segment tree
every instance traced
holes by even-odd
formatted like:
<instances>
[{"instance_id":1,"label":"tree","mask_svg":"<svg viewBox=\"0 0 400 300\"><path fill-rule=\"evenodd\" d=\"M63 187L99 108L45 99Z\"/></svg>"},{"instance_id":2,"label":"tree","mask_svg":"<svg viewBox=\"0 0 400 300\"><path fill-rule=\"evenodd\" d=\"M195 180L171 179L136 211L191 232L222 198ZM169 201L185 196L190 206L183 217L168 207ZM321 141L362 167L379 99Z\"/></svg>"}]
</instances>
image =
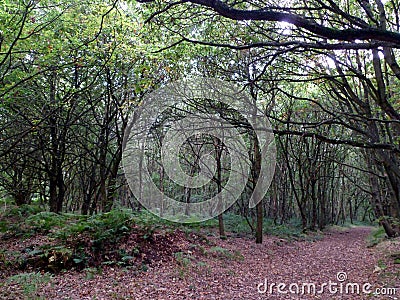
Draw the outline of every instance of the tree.
<instances>
[{"instance_id":1,"label":"tree","mask_svg":"<svg viewBox=\"0 0 400 300\"><path fill-rule=\"evenodd\" d=\"M148 1L153 10L147 21L158 25L170 32L175 39L170 47L189 42L194 44L220 47L244 52L253 49L260 49L260 53L255 59L261 72L251 83L259 88L272 94L276 98L280 93L284 99L309 102L320 110L312 123L300 118L292 119L275 118L278 122L294 125L284 130L275 127L275 134L282 135L300 136L304 138L315 139L334 145L347 145L357 148L366 149L367 156L375 157L372 161L381 172L380 176L385 176L385 184L390 192L388 193L390 208L375 210L377 216L384 226L389 236L399 235L400 229L398 225L399 207L399 149L396 140L399 135L398 122L400 121L395 102L400 69L396 60L397 49L400 45L398 14L399 6L396 1L384 2L377 0L372 3L365 1L345 1L338 3L329 0L297 1L277 5L256 1L247 1L239 3L205 0L195 0L182 2L158 2ZM310 89L299 97L281 83L293 82L289 87L309 82ZM276 73L278 69L284 76L274 76L272 80L263 79L270 73ZM213 25L207 26L205 19L213 18ZM371 164L367 164L369 174L375 174ZM383 199L374 199L370 202L383 204ZM330 112L332 99L337 106ZM325 101L318 99L322 95L330 100ZM275 82L267 87L264 82ZM227 28L223 32L214 28ZM319 131L323 127L332 129Z\"/></svg>"},{"instance_id":2,"label":"tree","mask_svg":"<svg viewBox=\"0 0 400 300\"><path fill-rule=\"evenodd\" d=\"M0 176L2 185L14 197L17 204L29 203L32 197L40 193L40 198L54 212L65 210L81 210L85 213L112 209L121 181L120 166L124 131L130 111L140 102L143 95L162 81L161 73L166 73L163 65L155 54L150 58L142 56L148 46L142 43L147 36L141 32L141 21L133 6L120 5L115 1L97 1L89 3L46 1L24 3L20 1L7 1L0 15L6 21L0 25L3 34L0 70L3 84L0 88L0 125L1 129L0 152L1 161ZM20 187L18 192L14 187L17 180Z\"/></svg>"}]
</instances>

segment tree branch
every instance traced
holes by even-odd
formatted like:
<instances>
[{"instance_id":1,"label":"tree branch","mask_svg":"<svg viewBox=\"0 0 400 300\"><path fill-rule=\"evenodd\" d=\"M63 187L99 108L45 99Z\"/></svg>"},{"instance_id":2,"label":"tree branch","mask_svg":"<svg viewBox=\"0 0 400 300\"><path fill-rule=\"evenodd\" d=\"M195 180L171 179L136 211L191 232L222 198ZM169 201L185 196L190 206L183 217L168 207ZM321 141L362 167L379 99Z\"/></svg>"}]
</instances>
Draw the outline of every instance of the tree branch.
<instances>
[{"instance_id":1,"label":"tree branch","mask_svg":"<svg viewBox=\"0 0 400 300\"><path fill-rule=\"evenodd\" d=\"M327 27L319 24L313 20L309 19L302 15L292 13L275 11L268 8L257 10L242 10L231 7L221 0L188 0L188 2L210 8L222 16L234 20L247 20L270 21L286 22L308 31L321 37L334 40L343 41L369 40L393 43L393 44L400 45L400 33L371 27L356 29L339 29Z\"/></svg>"},{"instance_id":2,"label":"tree branch","mask_svg":"<svg viewBox=\"0 0 400 300\"><path fill-rule=\"evenodd\" d=\"M388 150L392 151L396 153L400 153L400 149L399 149L392 144L380 143L374 143L357 141L349 140L336 139L330 138L314 132L304 132L292 130L280 130L274 129L273 132L274 134L279 136L288 135L306 137L312 137L317 139L323 142L336 145L348 145L359 148L370 149L375 149Z\"/></svg>"}]
</instances>

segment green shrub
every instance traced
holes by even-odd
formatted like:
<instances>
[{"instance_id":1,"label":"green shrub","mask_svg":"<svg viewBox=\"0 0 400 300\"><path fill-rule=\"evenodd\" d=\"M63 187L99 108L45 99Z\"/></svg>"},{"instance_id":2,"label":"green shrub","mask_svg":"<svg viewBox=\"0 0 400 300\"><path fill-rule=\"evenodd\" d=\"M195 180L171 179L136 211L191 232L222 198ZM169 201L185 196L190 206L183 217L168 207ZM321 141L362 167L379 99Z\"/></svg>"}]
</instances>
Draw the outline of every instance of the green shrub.
<instances>
[{"instance_id":1,"label":"green shrub","mask_svg":"<svg viewBox=\"0 0 400 300\"><path fill-rule=\"evenodd\" d=\"M266 233L276 236L287 238L293 238L304 237L304 234L301 227L297 227L289 224L283 224L281 225L276 225L268 226L265 230Z\"/></svg>"},{"instance_id":2,"label":"green shrub","mask_svg":"<svg viewBox=\"0 0 400 300\"><path fill-rule=\"evenodd\" d=\"M13 206L6 210L4 214L5 217L18 217L22 219L28 217L28 216L36 214L42 211L42 207L41 209L38 205L32 205L24 204L20 206Z\"/></svg>"},{"instance_id":3,"label":"green shrub","mask_svg":"<svg viewBox=\"0 0 400 300\"><path fill-rule=\"evenodd\" d=\"M101 241L105 239L109 239L112 242L118 239L122 235L126 234L131 230L132 214L127 210L114 210L106 213L89 216L80 217L74 220L71 220L65 224L63 228L55 232L54 236L66 241L70 237L74 237L85 232L96 241Z\"/></svg>"},{"instance_id":4,"label":"green shrub","mask_svg":"<svg viewBox=\"0 0 400 300\"><path fill-rule=\"evenodd\" d=\"M89 219L89 228L91 228L93 239L94 237L94 243L100 248L104 241L107 241L113 243L117 242L121 236L125 235L131 231L132 227L132 214L127 210L114 210L107 213L101 214L96 215Z\"/></svg>"},{"instance_id":5,"label":"green shrub","mask_svg":"<svg viewBox=\"0 0 400 300\"><path fill-rule=\"evenodd\" d=\"M300 220L294 219L290 222L286 224L275 224L273 220L264 218L263 223L263 230L265 234L273 235L283 237L300 237L303 235ZM251 228L247 221L254 223L253 226L257 225L250 217L248 221L242 216L230 213L224 214L224 220L225 230L228 232L246 234L251 234L252 232ZM215 220L215 227L219 226L217 220Z\"/></svg>"},{"instance_id":6,"label":"green shrub","mask_svg":"<svg viewBox=\"0 0 400 300\"><path fill-rule=\"evenodd\" d=\"M41 210L39 206L35 205L29 205L25 204L20 206L11 206L7 208L4 212L0 213L0 232L4 232L11 231L14 235L18 235L25 232L20 223L23 223L26 219L28 217L35 214L39 213Z\"/></svg>"},{"instance_id":7,"label":"green shrub","mask_svg":"<svg viewBox=\"0 0 400 300\"><path fill-rule=\"evenodd\" d=\"M0 232L7 232L5 231L9 230L10 225L9 224L6 220L0 220Z\"/></svg>"},{"instance_id":8,"label":"green shrub","mask_svg":"<svg viewBox=\"0 0 400 300\"><path fill-rule=\"evenodd\" d=\"M223 219L224 217L224 223L226 231L236 233L243 233L250 234L251 232L251 228L245 218L239 215L228 213L229 214L224 214Z\"/></svg>"},{"instance_id":9,"label":"green shrub","mask_svg":"<svg viewBox=\"0 0 400 300\"><path fill-rule=\"evenodd\" d=\"M381 226L374 229L367 238L367 245L368 247L372 247L378 244L384 240L386 239L386 233L383 227Z\"/></svg>"},{"instance_id":10,"label":"green shrub","mask_svg":"<svg viewBox=\"0 0 400 300\"><path fill-rule=\"evenodd\" d=\"M56 227L61 227L65 226L66 222L66 218L62 215L51 212L41 212L30 216L26 219L25 224L29 226L36 231L48 231L55 228Z\"/></svg>"}]
</instances>

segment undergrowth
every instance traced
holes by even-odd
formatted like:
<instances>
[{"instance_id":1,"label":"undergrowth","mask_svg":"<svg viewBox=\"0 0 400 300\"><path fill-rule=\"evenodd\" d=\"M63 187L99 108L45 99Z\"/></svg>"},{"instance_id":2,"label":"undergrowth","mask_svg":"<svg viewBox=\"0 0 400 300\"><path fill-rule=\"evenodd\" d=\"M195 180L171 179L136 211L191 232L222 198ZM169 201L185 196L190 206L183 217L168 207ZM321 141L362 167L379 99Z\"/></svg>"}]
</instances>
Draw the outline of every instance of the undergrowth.
<instances>
[{"instance_id":1,"label":"undergrowth","mask_svg":"<svg viewBox=\"0 0 400 300\"><path fill-rule=\"evenodd\" d=\"M12 299L8 297L13 297L16 299L42 299L37 297L36 292L39 288L46 284L50 282L52 278L52 274L48 273L32 272L27 273L22 273L9 277L4 284L11 285L15 286L11 292L11 294L7 295L7 299Z\"/></svg>"},{"instance_id":2,"label":"undergrowth","mask_svg":"<svg viewBox=\"0 0 400 300\"><path fill-rule=\"evenodd\" d=\"M27 238L37 235L46 235L50 242L43 245L32 245L21 251L12 253L6 249L0 249L0 260L6 261L2 267L33 271L40 270L53 273L72 268L80 270L106 265L127 266L138 264L142 267L147 265L149 261L143 261L144 253L153 247L155 252L159 251L156 247L160 246L160 240L154 241L154 236L161 233L165 238L164 247L171 247L167 236L178 230L189 238L193 232L207 243L207 238L203 235L203 231L216 232L218 225L217 219L213 219L203 222L184 225L163 220L146 211L139 212L121 208L110 211L89 216L68 213L58 214L41 210L37 205L23 205L19 207L11 206L0 213L0 239ZM308 239L316 235L304 235L299 221L295 220L287 224L276 224L273 220L264 219L264 233L287 239ZM250 236L254 234L249 223L255 221L246 219L238 215L227 213L224 217L225 230L230 233ZM212 248L210 254L220 257L240 259L240 254L230 253L218 248ZM135 240L130 242L130 249L126 249L121 246L130 238ZM371 243L380 238L381 232L372 235Z\"/></svg>"},{"instance_id":3,"label":"undergrowth","mask_svg":"<svg viewBox=\"0 0 400 300\"><path fill-rule=\"evenodd\" d=\"M50 212L38 211L36 206L11 207L0 215L2 221L0 227L2 234L0 238L4 240L19 237L26 239L36 235L47 235L52 242L48 244L30 246L17 253L0 248L0 259L8 262L2 267L26 270L40 270L55 273L67 269L83 269L106 264L110 265L127 266L135 263L136 257L140 260L142 248L147 248L140 244L152 243L153 236L156 230L164 227L175 228L173 224L168 224L150 213L144 212L133 212L128 209L116 209L106 213L101 213L90 216L86 216L71 214L58 214ZM119 247L129 236L134 233L137 245L130 251ZM173 230L166 230L166 234Z\"/></svg>"},{"instance_id":4,"label":"undergrowth","mask_svg":"<svg viewBox=\"0 0 400 300\"><path fill-rule=\"evenodd\" d=\"M377 245L383 241L387 238L387 236L383 227L381 226L372 230L372 231L367 238L367 245L368 247L372 247Z\"/></svg>"}]
</instances>

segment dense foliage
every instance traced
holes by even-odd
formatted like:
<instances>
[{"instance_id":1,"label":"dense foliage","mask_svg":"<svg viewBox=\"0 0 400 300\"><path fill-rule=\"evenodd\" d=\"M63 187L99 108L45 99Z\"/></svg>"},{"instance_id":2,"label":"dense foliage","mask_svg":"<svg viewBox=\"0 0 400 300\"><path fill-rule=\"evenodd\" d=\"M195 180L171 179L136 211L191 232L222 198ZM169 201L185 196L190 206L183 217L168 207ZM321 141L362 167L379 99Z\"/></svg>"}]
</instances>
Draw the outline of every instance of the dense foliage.
<instances>
[{"instance_id":1,"label":"dense foliage","mask_svg":"<svg viewBox=\"0 0 400 300\"><path fill-rule=\"evenodd\" d=\"M213 77L233 82L246 91L265 111L273 126L278 153L275 177L267 196L257 210L248 209L248 198L256 178L254 171L247 189L229 212L244 217L252 231L256 231L256 219L264 216L278 225L298 220L303 230L320 228L348 220L379 221L390 237L400 234L399 88L400 68L397 61L400 38L398 32L400 26L399 1L342 1L338 3L328 0L298 1L246 1L242 2L197 0L180 2L164 1L142 1L147 3L116 1L35 1L7 0L0 5L0 191L3 204L21 206L33 203L40 205L43 211L40 220L63 221L51 213L72 212L85 215L110 211L113 207L125 206L139 211L141 207L131 194L124 178L121 166L124 133L131 115L137 110L145 96L167 82L192 75ZM201 201L215 193L216 185L190 191L170 183L164 173L156 150L149 152L150 170L155 182L170 195L187 202ZM193 147L183 147L180 154L188 172L197 172L189 158L197 159L198 155ZM229 164L222 164L221 182L229 176ZM172 122L180 116L171 113L167 119ZM154 132L163 133L161 123ZM202 143L211 145L207 137Z\"/></svg>"}]
</instances>

